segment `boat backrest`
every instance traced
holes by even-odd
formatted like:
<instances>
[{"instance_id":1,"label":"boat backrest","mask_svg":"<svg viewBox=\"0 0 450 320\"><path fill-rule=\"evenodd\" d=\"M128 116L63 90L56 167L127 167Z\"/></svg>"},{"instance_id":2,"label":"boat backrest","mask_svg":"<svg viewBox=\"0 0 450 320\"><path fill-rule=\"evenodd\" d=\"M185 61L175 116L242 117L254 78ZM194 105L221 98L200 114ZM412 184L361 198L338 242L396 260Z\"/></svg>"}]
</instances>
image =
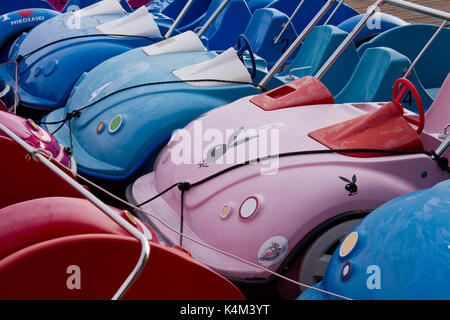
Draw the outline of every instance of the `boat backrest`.
<instances>
[{"instance_id":1,"label":"boat backrest","mask_svg":"<svg viewBox=\"0 0 450 320\"><path fill-rule=\"evenodd\" d=\"M305 1L292 21L296 31L300 33L307 25L317 13L323 7L326 2L325 0L305 0ZM343 3L335 13L329 23L332 25L336 25L349 18L358 14L358 12L349 6ZM298 6L299 1L287 0L274 0L266 7L274 8L290 16ZM319 25L323 24L334 10L338 4L337 0L323 18L319 21Z\"/></svg>"},{"instance_id":2,"label":"boat backrest","mask_svg":"<svg viewBox=\"0 0 450 320\"><path fill-rule=\"evenodd\" d=\"M258 9L268 6L269 4L273 2L273 0L246 0L248 6L252 13L253 13Z\"/></svg>"},{"instance_id":3,"label":"boat backrest","mask_svg":"<svg viewBox=\"0 0 450 320\"><path fill-rule=\"evenodd\" d=\"M302 77L308 75L315 75L316 73L328 59L345 38L348 34L334 26L327 25L325 26L316 26L306 38L294 60L286 70L280 74L285 75L289 73L298 77ZM345 84L351 76L359 60L359 56L353 43L351 43L321 80L327 87L333 95L341 91ZM294 68L309 67L308 69L290 71Z\"/></svg>"},{"instance_id":4,"label":"boat backrest","mask_svg":"<svg viewBox=\"0 0 450 320\"><path fill-rule=\"evenodd\" d=\"M370 49L365 52L348 82L340 93L335 96L336 103L361 102L386 102L392 100L392 87L396 80L402 76L402 71L409 67L410 63L408 58L392 49L384 47L379 47Z\"/></svg>"},{"instance_id":5,"label":"boat backrest","mask_svg":"<svg viewBox=\"0 0 450 320\"><path fill-rule=\"evenodd\" d=\"M366 50L347 84L341 92L335 96L336 103L361 102L386 102L392 100L392 87L397 79L403 77L404 73L411 66L411 61L404 55L390 48L382 47L377 47ZM422 101L425 110L428 110L433 101L432 99L423 87L414 70L408 79L412 82L418 91ZM418 111L416 101L408 91L400 101L404 107L414 112Z\"/></svg>"},{"instance_id":6,"label":"boat backrest","mask_svg":"<svg viewBox=\"0 0 450 320\"><path fill-rule=\"evenodd\" d=\"M205 31L204 35L208 40L208 47L215 50L222 50L235 45L240 34L244 33L247 26L251 18L251 12L244 0L231 0L221 13L212 23L209 28ZM204 25L223 0L212 0L210 5L203 19L199 25L200 27Z\"/></svg>"},{"instance_id":7,"label":"boat backrest","mask_svg":"<svg viewBox=\"0 0 450 320\"><path fill-rule=\"evenodd\" d=\"M284 25L288 21L289 17L285 14L275 9L267 8L256 10L251 19L244 34L249 41L255 54L262 57L266 60L269 69L271 68L281 55L286 51L289 46L296 39L297 34L291 23L282 37L275 45L274 40L282 29Z\"/></svg>"},{"instance_id":8,"label":"boat backrest","mask_svg":"<svg viewBox=\"0 0 450 320\"><path fill-rule=\"evenodd\" d=\"M418 54L436 31L439 26L422 24L409 24L411 25L400 26L384 32L358 48L358 53L362 56L367 49L381 46L391 48L404 55L412 61L414 61ZM448 46L450 42L450 30L444 28L419 61L415 67L418 77L425 88L438 88L443 82L450 70L450 52Z\"/></svg>"}]
</instances>

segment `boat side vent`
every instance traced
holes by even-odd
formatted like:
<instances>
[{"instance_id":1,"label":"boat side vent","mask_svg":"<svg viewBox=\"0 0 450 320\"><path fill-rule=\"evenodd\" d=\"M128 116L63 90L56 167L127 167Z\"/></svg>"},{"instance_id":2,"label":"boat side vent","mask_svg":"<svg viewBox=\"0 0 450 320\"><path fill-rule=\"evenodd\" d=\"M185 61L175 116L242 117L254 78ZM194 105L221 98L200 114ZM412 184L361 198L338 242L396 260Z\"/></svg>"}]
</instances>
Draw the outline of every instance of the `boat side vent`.
<instances>
[{"instance_id":1,"label":"boat side vent","mask_svg":"<svg viewBox=\"0 0 450 320\"><path fill-rule=\"evenodd\" d=\"M249 101L266 111L269 111L287 108L312 105L325 104L334 104L334 100L332 95L326 87L316 78L310 76L306 76L290 83L256 96Z\"/></svg>"}]
</instances>

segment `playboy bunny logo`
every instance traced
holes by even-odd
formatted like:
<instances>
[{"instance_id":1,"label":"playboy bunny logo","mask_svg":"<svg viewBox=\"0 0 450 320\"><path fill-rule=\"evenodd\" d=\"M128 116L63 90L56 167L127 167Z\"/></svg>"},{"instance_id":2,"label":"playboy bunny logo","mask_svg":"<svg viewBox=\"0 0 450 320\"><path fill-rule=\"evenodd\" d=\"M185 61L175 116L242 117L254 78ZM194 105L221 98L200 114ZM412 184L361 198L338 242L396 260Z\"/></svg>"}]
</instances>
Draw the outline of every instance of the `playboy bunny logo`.
<instances>
[{"instance_id":1,"label":"playboy bunny logo","mask_svg":"<svg viewBox=\"0 0 450 320\"><path fill-rule=\"evenodd\" d=\"M354 176L353 174L352 181L344 177L339 176L339 178L343 181L348 183L345 187L345 191L346 189L349 193L348 196L353 196L357 194L358 187L357 187L356 183L357 179L355 174Z\"/></svg>"}]
</instances>

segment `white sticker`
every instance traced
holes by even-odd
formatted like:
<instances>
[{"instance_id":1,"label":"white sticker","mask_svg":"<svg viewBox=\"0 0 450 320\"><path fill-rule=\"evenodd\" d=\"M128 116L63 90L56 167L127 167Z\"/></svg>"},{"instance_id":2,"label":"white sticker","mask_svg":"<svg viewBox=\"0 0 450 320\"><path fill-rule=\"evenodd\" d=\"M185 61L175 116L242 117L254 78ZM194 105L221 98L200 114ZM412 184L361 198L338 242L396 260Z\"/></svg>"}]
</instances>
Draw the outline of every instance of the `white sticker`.
<instances>
[{"instance_id":1,"label":"white sticker","mask_svg":"<svg viewBox=\"0 0 450 320\"><path fill-rule=\"evenodd\" d=\"M288 251L288 241L285 237L281 236L274 236L265 241L258 251L258 262L263 266L270 266L275 264L279 262L285 256Z\"/></svg>"},{"instance_id":2,"label":"white sticker","mask_svg":"<svg viewBox=\"0 0 450 320\"><path fill-rule=\"evenodd\" d=\"M98 94L112 83L112 81L111 81L107 83L98 88L91 94L91 98L89 100L90 103L94 98L96 98Z\"/></svg>"}]
</instances>

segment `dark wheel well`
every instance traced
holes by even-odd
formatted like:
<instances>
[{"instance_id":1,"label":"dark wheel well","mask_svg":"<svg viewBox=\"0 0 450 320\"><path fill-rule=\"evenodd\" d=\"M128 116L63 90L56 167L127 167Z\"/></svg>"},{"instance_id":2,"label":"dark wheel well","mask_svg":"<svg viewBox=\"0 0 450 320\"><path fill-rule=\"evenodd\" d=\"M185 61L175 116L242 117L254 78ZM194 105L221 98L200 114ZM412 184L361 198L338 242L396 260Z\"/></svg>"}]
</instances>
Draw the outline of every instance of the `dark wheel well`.
<instances>
[{"instance_id":1,"label":"dark wheel well","mask_svg":"<svg viewBox=\"0 0 450 320\"><path fill-rule=\"evenodd\" d=\"M365 209L363 210L357 210L344 213L331 218L322 223L316 227L297 243L276 271L278 274L286 275L290 269L298 265L298 257L302 256L310 245L322 234L339 224L351 220L358 219L362 219L372 211L372 209ZM231 281L243 292L247 299L280 299L281 297L277 289L277 285L281 282L289 283L285 280L281 279L275 275L271 275L270 277L263 279L245 279L227 278Z\"/></svg>"}]
</instances>

